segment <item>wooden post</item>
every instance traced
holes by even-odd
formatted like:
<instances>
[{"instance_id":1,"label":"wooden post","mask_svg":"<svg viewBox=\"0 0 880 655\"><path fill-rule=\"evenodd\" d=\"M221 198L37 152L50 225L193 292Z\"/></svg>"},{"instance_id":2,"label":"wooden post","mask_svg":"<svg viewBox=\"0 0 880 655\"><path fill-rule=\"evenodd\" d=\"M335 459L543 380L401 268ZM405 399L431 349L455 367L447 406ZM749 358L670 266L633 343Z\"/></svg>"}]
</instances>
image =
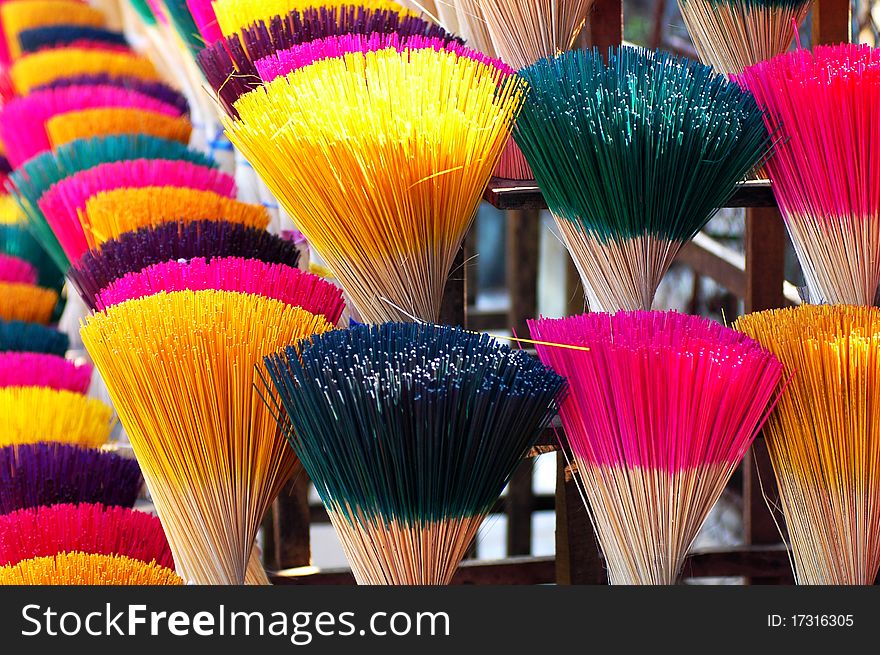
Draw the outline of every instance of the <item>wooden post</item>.
<instances>
[{"instance_id":1,"label":"wooden post","mask_svg":"<svg viewBox=\"0 0 880 655\"><path fill-rule=\"evenodd\" d=\"M754 208L746 210L745 240L746 294L744 301L746 313L784 306L783 285L786 235L781 216L776 208ZM778 493L765 442L759 438L743 462L743 473L744 535L746 543L754 545L779 543L780 538L779 531L764 498L765 494L774 502ZM769 582L772 580L754 577L753 582Z\"/></svg>"},{"instance_id":2,"label":"wooden post","mask_svg":"<svg viewBox=\"0 0 880 655\"><path fill-rule=\"evenodd\" d=\"M449 325L466 327L467 304L467 287L464 267L465 261L464 247L462 246L458 252L449 273L440 310L439 323Z\"/></svg>"},{"instance_id":3,"label":"wooden post","mask_svg":"<svg viewBox=\"0 0 880 655\"><path fill-rule=\"evenodd\" d=\"M816 0L813 6L812 21L812 45L846 43L850 42L852 35L852 21L850 0Z\"/></svg>"},{"instance_id":4,"label":"wooden post","mask_svg":"<svg viewBox=\"0 0 880 655\"><path fill-rule=\"evenodd\" d=\"M508 323L515 335L527 338L529 333L526 320L537 315L538 271L540 227L540 210L516 210L507 212L507 235L506 276L510 300ZM505 501L507 520L507 556L527 555L531 553L532 528L531 523L534 506L533 483L533 460L529 458L522 461L508 485Z\"/></svg>"},{"instance_id":5,"label":"wooden post","mask_svg":"<svg viewBox=\"0 0 880 655\"><path fill-rule=\"evenodd\" d=\"M562 585L604 584L606 580L604 564L589 517L573 476L566 471L566 458L562 452L557 452L556 512L556 583Z\"/></svg>"},{"instance_id":6,"label":"wooden post","mask_svg":"<svg viewBox=\"0 0 880 655\"><path fill-rule=\"evenodd\" d=\"M272 545L272 552L264 553L264 559L268 561L268 566L277 570L307 566L311 563L310 548L310 517L308 499L309 479L304 471L300 471L283 489L273 504L272 519L273 534L268 543Z\"/></svg>"}]
</instances>

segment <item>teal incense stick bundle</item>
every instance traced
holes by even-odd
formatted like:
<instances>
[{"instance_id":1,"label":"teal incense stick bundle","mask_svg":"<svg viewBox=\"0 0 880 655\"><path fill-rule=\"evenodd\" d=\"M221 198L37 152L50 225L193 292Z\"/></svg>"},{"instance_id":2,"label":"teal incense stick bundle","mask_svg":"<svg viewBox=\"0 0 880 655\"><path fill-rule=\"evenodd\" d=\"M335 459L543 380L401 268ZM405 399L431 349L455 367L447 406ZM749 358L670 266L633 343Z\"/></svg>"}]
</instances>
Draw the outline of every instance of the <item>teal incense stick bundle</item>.
<instances>
[{"instance_id":1,"label":"teal incense stick bundle","mask_svg":"<svg viewBox=\"0 0 880 655\"><path fill-rule=\"evenodd\" d=\"M267 372L277 394L266 398L324 502L359 584L448 584L483 519L502 492L514 469L555 414L565 381L522 350L512 350L488 336L433 324L387 323L325 333L266 358Z\"/></svg>"},{"instance_id":2,"label":"teal incense stick bundle","mask_svg":"<svg viewBox=\"0 0 880 655\"><path fill-rule=\"evenodd\" d=\"M664 53L626 47L609 52L607 64L597 51L572 51L550 59L544 59L520 71L531 87L515 131L516 140L528 160L584 284L591 309L605 311L650 309L658 284L678 252L730 198L736 186L769 151L771 138L764 125L763 115L753 96L703 64Z\"/></svg>"}]
</instances>

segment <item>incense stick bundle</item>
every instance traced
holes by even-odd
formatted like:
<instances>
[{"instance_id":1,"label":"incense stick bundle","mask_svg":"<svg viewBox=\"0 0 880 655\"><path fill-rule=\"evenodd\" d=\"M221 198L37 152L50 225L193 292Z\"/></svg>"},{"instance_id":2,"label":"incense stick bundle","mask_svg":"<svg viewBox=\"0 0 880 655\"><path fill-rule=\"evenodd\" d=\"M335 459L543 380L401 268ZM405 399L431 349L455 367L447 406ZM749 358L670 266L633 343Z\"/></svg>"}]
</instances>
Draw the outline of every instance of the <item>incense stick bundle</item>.
<instances>
[{"instance_id":1,"label":"incense stick bundle","mask_svg":"<svg viewBox=\"0 0 880 655\"><path fill-rule=\"evenodd\" d=\"M118 555L88 554L78 553L61 553L48 557L41 557L25 560L13 566L0 567L0 585L107 585L111 586L124 585L181 585L184 581L169 568Z\"/></svg>"},{"instance_id":2,"label":"incense stick bundle","mask_svg":"<svg viewBox=\"0 0 880 655\"><path fill-rule=\"evenodd\" d=\"M0 253L0 282L7 282L24 284L29 285L36 285L37 281L37 270L31 263L21 258Z\"/></svg>"},{"instance_id":3,"label":"incense stick bundle","mask_svg":"<svg viewBox=\"0 0 880 655\"><path fill-rule=\"evenodd\" d=\"M51 288L57 292L61 291L64 281L62 273L44 248L35 239L24 223L14 223L10 224L0 224L0 251L28 262L37 270L38 274L37 284L42 287Z\"/></svg>"},{"instance_id":4,"label":"incense stick bundle","mask_svg":"<svg viewBox=\"0 0 880 655\"><path fill-rule=\"evenodd\" d=\"M505 72L506 68L447 51L387 49L370 54L354 53L315 63L241 97L236 104L241 120L223 119L229 136L290 214L309 243L333 271L365 321L404 320L436 320L449 269L470 224L520 106L524 88L520 79Z\"/></svg>"},{"instance_id":5,"label":"incense stick bundle","mask_svg":"<svg viewBox=\"0 0 880 655\"><path fill-rule=\"evenodd\" d=\"M111 136L75 141L60 147L53 152L46 152L27 161L11 174L12 192L26 219L28 225L38 237L57 266L67 270L69 262L39 207L38 201L50 187L66 177L101 164L114 161L129 161L135 159L156 159L179 160L206 167L216 168L216 162L206 155L195 150L188 149L184 144L143 135L111 135ZM42 286L52 286L42 281Z\"/></svg>"},{"instance_id":6,"label":"incense stick bundle","mask_svg":"<svg viewBox=\"0 0 880 655\"><path fill-rule=\"evenodd\" d=\"M214 257L210 261L204 258L195 258L188 261L169 261L149 266L138 272L130 273L114 281L100 292L96 300L98 309L103 310L110 306L132 299L172 291L213 289L251 294L272 298L293 306L299 307L312 314L323 316L332 326L337 324L344 308L342 290L318 276L284 264L270 264L257 260L238 257Z\"/></svg>"},{"instance_id":7,"label":"incense stick bundle","mask_svg":"<svg viewBox=\"0 0 880 655\"><path fill-rule=\"evenodd\" d=\"M299 252L294 242L284 240L263 230L219 221L199 221L187 224L170 223L121 235L119 239L106 242L100 249L85 253L82 258L71 265L68 277L88 307L96 310L98 294L116 280L130 273L136 273L150 266L165 262L198 258L242 257L272 264L283 264L295 268L299 260Z\"/></svg>"},{"instance_id":8,"label":"incense stick bundle","mask_svg":"<svg viewBox=\"0 0 880 655\"><path fill-rule=\"evenodd\" d=\"M323 7L332 8L345 8L353 6L351 0L270 0L214 0L213 7L218 25L223 35L227 37L242 31L258 22L267 23L277 16L285 16L294 11L301 11L311 8ZM375 11L388 10L403 15L418 15L418 13L404 7L393 0L359 0L356 6Z\"/></svg>"},{"instance_id":9,"label":"incense stick bundle","mask_svg":"<svg viewBox=\"0 0 880 655\"><path fill-rule=\"evenodd\" d=\"M52 318L59 296L55 290L27 284L18 283L0 282L0 319L7 321L24 321L48 324Z\"/></svg>"},{"instance_id":10,"label":"incense stick bundle","mask_svg":"<svg viewBox=\"0 0 880 655\"><path fill-rule=\"evenodd\" d=\"M529 325L540 359L568 379L571 391L560 411L566 440L577 469L578 478L613 584L672 584L677 581L688 550L708 514L755 437L778 390L783 365L757 343L732 330L705 319L668 312L623 312L612 315L595 313L561 319L529 320Z\"/></svg>"},{"instance_id":11,"label":"incense stick bundle","mask_svg":"<svg viewBox=\"0 0 880 655\"><path fill-rule=\"evenodd\" d=\"M121 162L108 162L74 174L59 181L47 190L38 203L43 214L68 258L74 260L82 256L90 247L80 220L80 213L85 210L87 201L100 192L122 188L133 188L163 186L172 186L211 191L230 198L235 195L235 183L232 177L216 169L178 160L151 160L140 159Z\"/></svg>"},{"instance_id":12,"label":"incense stick bundle","mask_svg":"<svg viewBox=\"0 0 880 655\"><path fill-rule=\"evenodd\" d=\"M812 0L678 0L678 5L688 31L701 60L719 72L729 75L742 72L744 68L772 58L788 50L795 36L795 28L803 23L812 5Z\"/></svg>"},{"instance_id":13,"label":"incense stick bundle","mask_svg":"<svg viewBox=\"0 0 880 655\"><path fill-rule=\"evenodd\" d=\"M148 186L139 188L123 188L100 192L88 199L83 210L79 210L79 220L89 248L96 248L109 240L144 227L155 227L163 223L174 222L190 223L196 220L219 220L264 229L269 225L269 215L264 206L241 202L212 191L172 186Z\"/></svg>"},{"instance_id":14,"label":"incense stick bundle","mask_svg":"<svg viewBox=\"0 0 880 655\"><path fill-rule=\"evenodd\" d=\"M277 16L268 21L258 21L242 31L210 45L198 54L197 61L206 79L217 94L226 113L233 118L239 117L233 105L244 94L262 85L263 81L254 65L255 61L269 57L275 52L320 39L348 34L387 34L396 33L402 36L423 36L427 38L451 39L455 38L440 26L413 15L404 15L389 9L368 9L362 6L345 6L341 7L311 7L282 16Z\"/></svg>"},{"instance_id":15,"label":"incense stick bundle","mask_svg":"<svg viewBox=\"0 0 880 655\"><path fill-rule=\"evenodd\" d=\"M333 329L324 319L274 300L241 293L208 290L164 293L125 302L88 317L81 331L83 341L105 382L137 456L182 576L189 582L201 584L243 584L254 541L265 511L294 471L295 459L254 387L258 378L254 365L267 354L308 335Z\"/></svg>"},{"instance_id":16,"label":"incense stick bundle","mask_svg":"<svg viewBox=\"0 0 880 655\"><path fill-rule=\"evenodd\" d=\"M53 149L79 139L86 139L113 134L120 135L131 135L140 134L187 144L190 139L193 127L188 117L168 114L139 108L109 107L67 112L53 117L46 122L46 130Z\"/></svg>"},{"instance_id":17,"label":"incense stick bundle","mask_svg":"<svg viewBox=\"0 0 880 655\"><path fill-rule=\"evenodd\" d=\"M15 88L18 93L25 95L35 87L47 84L58 78L87 74L105 73L114 76L127 76L152 81L158 80L158 73L150 60L145 57L131 53L75 48L62 48L38 52L24 56L13 63L10 69L10 74Z\"/></svg>"},{"instance_id":18,"label":"incense stick bundle","mask_svg":"<svg viewBox=\"0 0 880 655\"><path fill-rule=\"evenodd\" d=\"M95 44L102 44L108 47L116 47L129 48L128 43L123 33L102 28L78 25L50 25L24 30L17 36L23 56L43 50L67 47L76 47L86 43Z\"/></svg>"},{"instance_id":19,"label":"incense stick bundle","mask_svg":"<svg viewBox=\"0 0 880 655\"><path fill-rule=\"evenodd\" d=\"M106 22L104 13L83 3L66 0L30 0L26 2L6 2L0 5L0 18L5 36L4 49L4 62L16 59L22 55L19 38L20 33L29 29L54 25L104 27Z\"/></svg>"},{"instance_id":20,"label":"incense stick bundle","mask_svg":"<svg viewBox=\"0 0 880 655\"><path fill-rule=\"evenodd\" d=\"M51 148L45 124L53 117L68 112L97 107L131 107L175 116L178 110L147 95L117 87L90 86L48 89L17 98L5 104L0 112L0 139L4 145L7 158L12 166L16 168L32 157Z\"/></svg>"},{"instance_id":21,"label":"incense stick bundle","mask_svg":"<svg viewBox=\"0 0 880 655\"><path fill-rule=\"evenodd\" d=\"M69 346L69 339L67 335L55 329L29 322L0 320L0 352L24 352L43 353L64 356Z\"/></svg>"},{"instance_id":22,"label":"incense stick bundle","mask_svg":"<svg viewBox=\"0 0 880 655\"><path fill-rule=\"evenodd\" d=\"M880 569L880 426L875 416L880 398L880 366L876 354L880 345L880 310L868 307L804 305L796 309L761 312L739 318L733 326L759 341L780 359L793 379L763 431L780 493L781 504L791 545L795 578L799 584L873 584Z\"/></svg>"},{"instance_id":23,"label":"incense stick bundle","mask_svg":"<svg viewBox=\"0 0 880 655\"><path fill-rule=\"evenodd\" d=\"M360 326L319 336L266 358L266 368L277 395L267 398L322 499L359 584L448 584L481 523L523 457L552 418L565 381L523 351L514 351L485 335L442 326L409 323Z\"/></svg>"},{"instance_id":24,"label":"incense stick bundle","mask_svg":"<svg viewBox=\"0 0 880 655\"><path fill-rule=\"evenodd\" d=\"M137 461L106 451L56 442L0 447L0 514L6 514L20 509L65 503L100 503L106 506L133 507L144 482Z\"/></svg>"},{"instance_id":25,"label":"incense stick bundle","mask_svg":"<svg viewBox=\"0 0 880 655\"><path fill-rule=\"evenodd\" d=\"M736 185L767 153L771 143L755 98L704 65L658 51L654 53L625 47L610 53L606 65L598 52L574 51L539 62L521 71L531 89L516 128L516 138L531 166L586 289L591 309L605 311L650 309L657 286L681 247L692 238L733 194Z\"/></svg>"},{"instance_id":26,"label":"incense stick bundle","mask_svg":"<svg viewBox=\"0 0 880 655\"><path fill-rule=\"evenodd\" d=\"M493 45L493 52L502 60L516 69L527 67L540 60L574 48L593 4L593 0L478 0L481 14ZM530 179L534 176L523 154L512 138L503 154L496 171L497 176L510 179Z\"/></svg>"},{"instance_id":27,"label":"incense stick bundle","mask_svg":"<svg viewBox=\"0 0 880 655\"><path fill-rule=\"evenodd\" d=\"M56 79L46 85L36 88L35 91L47 88L59 88L71 86L114 86L138 92L151 97L175 108L180 116L189 114L189 106L185 96L177 89L162 81L145 80L129 76L116 76L104 73L80 75Z\"/></svg>"},{"instance_id":28,"label":"incense stick bundle","mask_svg":"<svg viewBox=\"0 0 880 655\"><path fill-rule=\"evenodd\" d=\"M23 509L0 516L0 566L14 565L24 560L67 552L125 556L132 559L173 569L174 565L170 549L158 518L147 513L121 507L106 507L100 504L59 504L57 505Z\"/></svg>"},{"instance_id":29,"label":"incense stick bundle","mask_svg":"<svg viewBox=\"0 0 880 655\"><path fill-rule=\"evenodd\" d=\"M91 447L101 447L108 439L114 423L111 408L99 400L70 391L41 387L5 387L0 390L0 446L36 443L43 441L55 441Z\"/></svg>"},{"instance_id":30,"label":"incense stick bundle","mask_svg":"<svg viewBox=\"0 0 880 655\"><path fill-rule=\"evenodd\" d=\"M812 302L845 303L863 305L874 305L880 283L880 159L876 126L880 116L880 49L857 45L819 46L812 52L796 51L746 69L733 79L751 91L765 111L768 129L779 132L779 144L766 166L778 204L802 268Z\"/></svg>"},{"instance_id":31,"label":"incense stick bundle","mask_svg":"<svg viewBox=\"0 0 880 655\"><path fill-rule=\"evenodd\" d=\"M451 0L457 20L458 30L469 46L492 57L498 56L489 33L486 19L483 13L480 0Z\"/></svg>"},{"instance_id":32,"label":"incense stick bundle","mask_svg":"<svg viewBox=\"0 0 880 655\"><path fill-rule=\"evenodd\" d=\"M74 362L54 354L31 352L0 351L0 388L11 387L43 387L83 394L87 393L91 380L92 368L91 364Z\"/></svg>"},{"instance_id":33,"label":"incense stick bundle","mask_svg":"<svg viewBox=\"0 0 880 655\"><path fill-rule=\"evenodd\" d=\"M213 0L185 0L185 4L188 9L193 21L196 26L204 44L208 46L223 38L223 34L219 27L213 7Z\"/></svg>"},{"instance_id":34,"label":"incense stick bundle","mask_svg":"<svg viewBox=\"0 0 880 655\"><path fill-rule=\"evenodd\" d=\"M463 47L454 37L428 38L418 35L401 37L398 33L361 35L353 34L334 36L308 42L277 52L270 56L257 60L254 64L263 82L270 82L278 77L286 75L295 70L325 59L337 58L349 53L366 53L389 49L404 51L423 49L454 52L461 57L468 57L484 63L497 63L480 52ZM514 70L508 69L506 74L512 74Z\"/></svg>"}]
</instances>

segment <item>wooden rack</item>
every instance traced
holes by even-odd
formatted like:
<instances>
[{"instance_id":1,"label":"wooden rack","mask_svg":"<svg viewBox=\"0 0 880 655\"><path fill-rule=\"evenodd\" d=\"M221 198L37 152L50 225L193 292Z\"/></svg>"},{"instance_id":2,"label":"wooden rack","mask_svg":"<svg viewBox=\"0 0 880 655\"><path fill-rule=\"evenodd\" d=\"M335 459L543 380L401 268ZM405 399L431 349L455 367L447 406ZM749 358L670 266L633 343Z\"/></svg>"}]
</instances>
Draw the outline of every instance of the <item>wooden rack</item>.
<instances>
[{"instance_id":1,"label":"wooden rack","mask_svg":"<svg viewBox=\"0 0 880 655\"><path fill-rule=\"evenodd\" d=\"M779 307L796 300L796 292L784 282L785 231L768 184L760 182L742 183L728 205L746 208L744 257L701 235L682 250L678 260L692 267L696 273L712 278L743 300L746 312ZM508 312L503 316L467 315L468 301L465 248L459 253L447 286L441 316L443 323L465 325L472 329L486 329L495 319L525 335L525 319L536 315L540 211L547 206L535 182L492 179L484 198L507 215L508 286L511 298ZM565 457L557 452L556 519L556 557L515 557L493 562L465 562L453 582L457 584L603 584L606 580L604 565L585 508L571 476L566 474ZM764 442L759 439L752 453L743 461L743 514L745 546L691 553L684 567L684 577L743 577L755 583L784 583L792 580L788 551L781 543L775 522L766 507L765 492L773 501L772 474ZM283 584L353 584L350 572L296 570L310 563L308 526L310 514L307 498L307 482L302 476L276 503L272 520L267 522L269 568L276 568L271 580ZM531 514L536 505L531 493L531 464L527 460L514 477L503 507L509 518L508 551L516 555L529 552ZM850 40L850 0L815 0L812 16L813 43L834 43ZM621 0L596 0L588 25L588 42L602 51L623 42L623 17ZM583 311L583 295L574 292L579 282L573 266L569 266L566 287L572 291L569 313ZM544 435L541 452L556 448L555 433Z\"/></svg>"}]
</instances>

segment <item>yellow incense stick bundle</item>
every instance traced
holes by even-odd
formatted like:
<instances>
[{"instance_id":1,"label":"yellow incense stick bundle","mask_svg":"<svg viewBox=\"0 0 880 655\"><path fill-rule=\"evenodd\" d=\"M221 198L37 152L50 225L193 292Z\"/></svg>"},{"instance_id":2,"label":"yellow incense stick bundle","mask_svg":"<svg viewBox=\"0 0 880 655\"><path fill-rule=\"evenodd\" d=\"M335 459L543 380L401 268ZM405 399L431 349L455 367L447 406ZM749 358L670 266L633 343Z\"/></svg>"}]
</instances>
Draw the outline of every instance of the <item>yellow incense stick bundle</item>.
<instances>
[{"instance_id":1,"label":"yellow incense stick bundle","mask_svg":"<svg viewBox=\"0 0 880 655\"><path fill-rule=\"evenodd\" d=\"M24 0L12 2L6 2L0 5L0 19L2 23L10 55L13 61L22 55L18 36L22 31L32 28L59 25L101 27L105 26L105 17L104 13L83 3L66 0Z\"/></svg>"},{"instance_id":2,"label":"yellow incense stick bundle","mask_svg":"<svg viewBox=\"0 0 880 655\"><path fill-rule=\"evenodd\" d=\"M880 310L874 307L805 305L798 308L762 312L741 317L733 326L757 340L781 361L792 379L763 430L780 492L781 503L792 548L796 580L802 584L873 584L880 567L880 369Z\"/></svg>"},{"instance_id":3,"label":"yellow incense stick bundle","mask_svg":"<svg viewBox=\"0 0 880 655\"><path fill-rule=\"evenodd\" d=\"M241 202L210 191L178 187L144 187L117 189L98 193L87 201L85 211L80 213L79 218L90 248L95 248L107 241L143 227L153 227L168 222L182 222L187 223L198 220L219 220L264 229L268 226L270 217L264 206Z\"/></svg>"},{"instance_id":4,"label":"yellow incense stick bundle","mask_svg":"<svg viewBox=\"0 0 880 655\"><path fill-rule=\"evenodd\" d=\"M52 289L22 283L0 282L0 320L10 321L15 320L48 324L52 317L54 310L59 298L58 293Z\"/></svg>"},{"instance_id":5,"label":"yellow incense stick bundle","mask_svg":"<svg viewBox=\"0 0 880 655\"><path fill-rule=\"evenodd\" d=\"M83 341L108 387L109 393L129 436L172 549L179 573L189 582L201 584L242 584L255 537L264 513L295 469L295 457L257 391L260 378L256 365L263 357L307 336L333 329L325 319L278 301L254 295L212 290L165 293L124 302L87 318L81 330Z\"/></svg>"},{"instance_id":6,"label":"yellow incense stick bundle","mask_svg":"<svg viewBox=\"0 0 880 655\"><path fill-rule=\"evenodd\" d=\"M35 88L52 82L60 78L96 74L104 74L116 77L122 76L151 81L159 79L157 71L149 59L139 55L121 52L78 48L61 48L41 51L24 56L13 63L10 69L10 75L16 90L20 95L25 95Z\"/></svg>"},{"instance_id":7,"label":"yellow incense stick bundle","mask_svg":"<svg viewBox=\"0 0 880 655\"><path fill-rule=\"evenodd\" d=\"M47 387L0 387L0 446L36 443L44 441L55 441L91 447L100 447L108 440L113 424L111 408L99 400L66 390L58 390Z\"/></svg>"},{"instance_id":8,"label":"yellow incense stick bundle","mask_svg":"<svg viewBox=\"0 0 880 655\"><path fill-rule=\"evenodd\" d=\"M235 105L241 120L224 119L228 135L248 159L349 294L364 320L371 322L420 319L435 322L449 270L503 148L520 107L524 89L521 80L492 64L447 51L389 49L365 54L359 52L314 63L242 96Z\"/></svg>"},{"instance_id":9,"label":"yellow incense stick bundle","mask_svg":"<svg viewBox=\"0 0 880 655\"><path fill-rule=\"evenodd\" d=\"M147 563L124 556L73 552L24 560L13 566L0 566L0 585L182 585L182 579L171 569L152 563Z\"/></svg>"},{"instance_id":10,"label":"yellow incense stick bundle","mask_svg":"<svg viewBox=\"0 0 880 655\"><path fill-rule=\"evenodd\" d=\"M52 117L45 126L54 149L74 140L109 135L146 135L187 144L193 127L187 117L175 117L144 110L125 108L100 108L69 112Z\"/></svg>"},{"instance_id":11,"label":"yellow incense stick bundle","mask_svg":"<svg viewBox=\"0 0 880 655\"><path fill-rule=\"evenodd\" d=\"M212 4L218 24L224 36L229 36L259 21L269 22L274 16L286 16L294 10L301 10L312 7L346 7L354 4L349 0L217 0ZM419 15L419 13L404 7L393 0L359 0L355 5L372 10L390 10L405 15Z\"/></svg>"},{"instance_id":12,"label":"yellow incense stick bundle","mask_svg":"<svg viewBox=\"0 0 880 655\"><path fill-rule=\"evenodd\" d=\"M0 225L12 225L20 223L23 218L23 214L18 204L11 194L0 195Z\"/></svg>"}]
</instances>

